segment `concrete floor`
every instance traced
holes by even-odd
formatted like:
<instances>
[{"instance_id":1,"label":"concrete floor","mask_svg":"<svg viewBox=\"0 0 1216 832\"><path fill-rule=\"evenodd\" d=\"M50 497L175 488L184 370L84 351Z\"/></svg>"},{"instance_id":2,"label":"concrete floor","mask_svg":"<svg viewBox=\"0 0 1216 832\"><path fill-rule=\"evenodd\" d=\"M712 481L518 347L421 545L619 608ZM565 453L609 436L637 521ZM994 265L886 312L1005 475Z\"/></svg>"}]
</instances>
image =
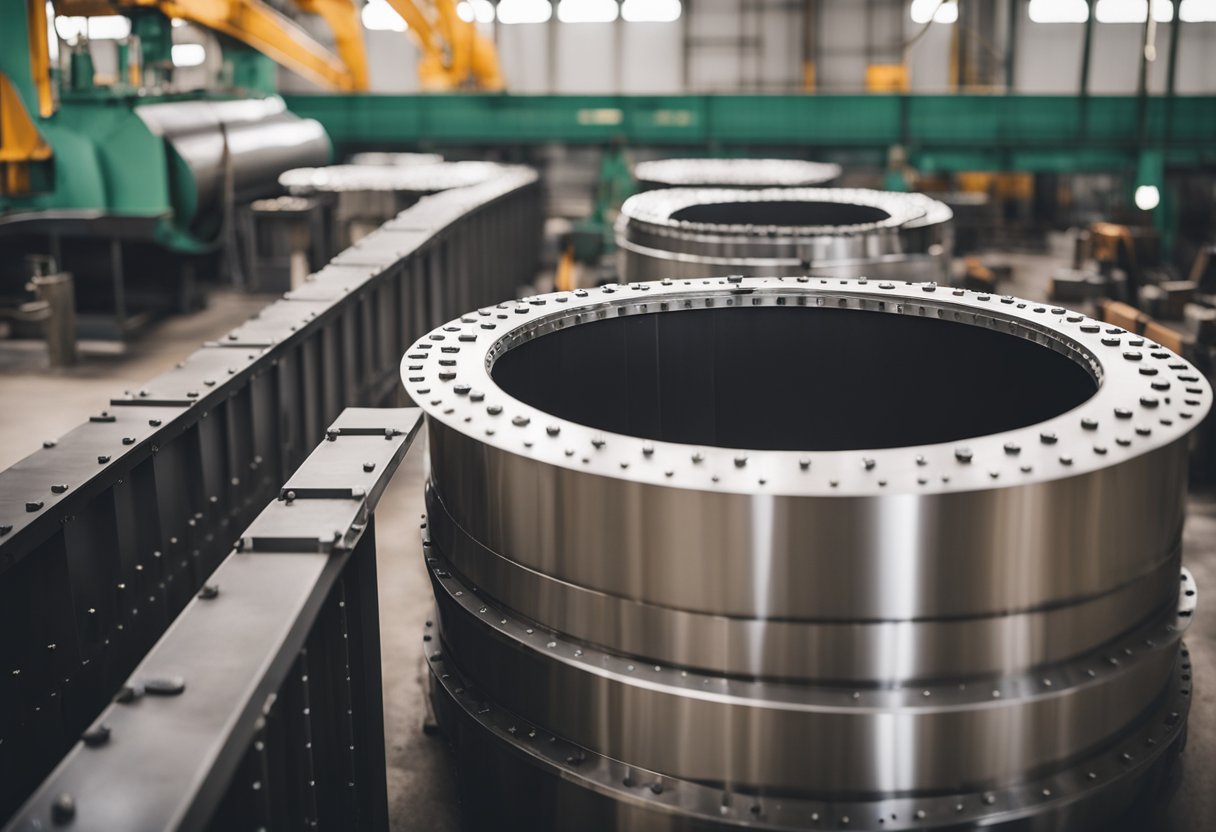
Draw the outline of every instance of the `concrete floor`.
<instances>
[{"instance_id":1,"label":"concrete floor","mask_svg":"<svg viewBox=\"0 0 1216 832\"><path fill-rule=\"evenodd\" d=\"M461 828L453 761L441 737L424 732L428 713L421 683L423 674L421 633L431 610L430 588L423 569L418 534L425 466L425 443L420 439L382 499L377 524L390 812L394 829L425 829L440 832ZM36 450L43 440L61 434L104 406L111 395L154 376L192 352L201 341L220 336L269 301L269 297L218 293L205 311L159 324L123 354L89 352L79 366L65 371L48 371L41 351L34 345L16 347L0 341L0 469ZM1216 614L1202 600L1203 588L1216 588L1216 492L1192 495L1185 535L1185 559L1201 590L1200 610L1188 637L1196 674L1188 745L1176 794L1158 828L1164 832L1195 832L1209 828L1216 813ZM1033 294L1049 258L1019 257L1016 290Z\"/></svg>"}]
</instances>

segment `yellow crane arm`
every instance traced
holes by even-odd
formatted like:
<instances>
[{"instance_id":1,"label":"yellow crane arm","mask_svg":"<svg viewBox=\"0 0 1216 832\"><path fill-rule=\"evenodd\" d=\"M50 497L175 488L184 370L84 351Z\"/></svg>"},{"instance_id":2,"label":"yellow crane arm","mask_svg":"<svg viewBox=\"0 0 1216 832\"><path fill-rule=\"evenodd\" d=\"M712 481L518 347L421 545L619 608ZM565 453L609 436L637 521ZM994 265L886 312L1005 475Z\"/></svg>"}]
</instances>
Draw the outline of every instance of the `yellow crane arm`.
<instances>
[{"instance_id":1,"label":"yellow crane arm","mask_svg":"<svg viewBox=\"0 0 1216 832\"><path fill-rule=\"evenodd\" d=\"M230 36L261 52L280 64L317 84L341 90L356 89L353 73L294 21L258 0L119 0L120 5L155 6L169 16L190 21Z\"/></svg>"},{"instance_id":2,"label":"yellow crane arm","mask_svg":"<svg viewBox=\"0 0 1216 832\"><path fill-rule=\"evenodd\" d=\"M422 52L418 72L423 89L434 91L447 91L469 86L484 90L501 90L505 87L494 43L476 31L475 23L459 18L456 0L429 0L424 9L414 0L386 0L404 20Z\"/></svg>"},{"instance_id":3,"label":"yellow crane arm","mask_svg":"<svg viewBox=\"0 0 1216 832\"><path fill-rule=\"evenodd\" d=\"M358 9L353 0L295 0L295 4L303 11L320 16L326 23L334 34L336 47L340 57L352 76L353 90L366 90L369 86L368 65L363 37L363 31Z\"/></svg>"},{"instance_id":4,"label":"yellow crane arm","mask_svg":"<svg viewBox=\"0 0 1216 832\"><path fill-rule=\"evenodd\" d=\"M367 89L366 58L359 64L348 66L291 19L259 0L105 0L55 0L56 10L84 15L121 12L132 9L157 9L168 17L183 19L224 34L261 52L276 62L318 85L343 91ZM322 4L342 5L352 0L318 0ZM340 42L344 37L335 27L335 33ZM358 26L357 19L352 19L347 26ZM357 51L362 54L361 34ZM347 38L347 50L354 49Z\"/></svg>"}]
</instances>

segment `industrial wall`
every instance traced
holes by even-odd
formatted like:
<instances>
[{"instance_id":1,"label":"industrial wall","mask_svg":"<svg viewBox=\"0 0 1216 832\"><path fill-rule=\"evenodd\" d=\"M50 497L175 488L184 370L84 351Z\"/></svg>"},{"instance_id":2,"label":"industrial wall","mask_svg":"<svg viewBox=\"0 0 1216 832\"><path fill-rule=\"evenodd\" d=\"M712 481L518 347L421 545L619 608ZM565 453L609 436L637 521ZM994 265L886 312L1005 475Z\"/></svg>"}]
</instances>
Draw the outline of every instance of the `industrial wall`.
<instances>
[{"instance_id":1,"label":"industrial wall","mask_svg":"<svg viewBox=\"0 0 1216 832\"><path fill-rule=\"evenodd\" d=\"M675 93L684 92L791 91L803 88L803 61L809 47L815 58L817 89L822 92L857 92L864 89L867 63L899 63L902 45L922 28L911 19L907 0L818 0L819 25L808 39L804 34L804 3L798 0L685 0L680 20L669 23L565 23L555 15L545 24L484 24L498 41L504 71L512 91L522 93ZM995 37L980 46L995 55L1002 87L1008 1L1019 3L1014 89L1022 93L1067 94L1077 92L1085 26L1078 23L1035 23L1027 15L1026 0L994 0ZM1090 81L1093 94L1128 94L1136 91L1142 25L1133 23L1095 23ZM366 32L374 90L388 92L416 92L416 51L405 32L371 31ZM1216 93L1216 23L1183 22L1179 40L1177 91L1181 94ZM956 24L936 24L907 51L911 91L929 93L951 91L950 58ZM1158 60L1150 67L1150 92L1164 92L1171 24L1161 24L1157 30ZM306 83L285 81L287 88L306 89Z\"/></svg>"}]
</instances>

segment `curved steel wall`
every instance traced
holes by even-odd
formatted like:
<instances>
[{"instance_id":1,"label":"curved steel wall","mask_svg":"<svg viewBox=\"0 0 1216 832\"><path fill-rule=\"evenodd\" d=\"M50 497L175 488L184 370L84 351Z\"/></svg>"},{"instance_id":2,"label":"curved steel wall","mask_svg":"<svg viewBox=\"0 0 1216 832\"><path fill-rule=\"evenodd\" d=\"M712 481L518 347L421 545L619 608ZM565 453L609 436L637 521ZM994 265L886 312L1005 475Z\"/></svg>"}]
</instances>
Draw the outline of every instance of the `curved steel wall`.
<instances>
[{"instance_id":1,"label":"curved steel wall","mask_svg":"<svg viewBox=\"0 0 1216 832\"><path fill-rule=\"evenodd\" d=\"M1190 690L1189 662L1180 640L1195 606L1195 585L1180 564L1188 434L1211 407L1211 389L1190 363L1140 336L1055 307L921 284L842 279L740 277L638 284L539 296L470 313L418 340L402 360L406 389L427 413L431 460L425 539L442 634L429 656L437 712L456 743L475 801L502 819L569 828L940 828L1024 821L1028 828L1093 828L1127 809L1181 742ZM1007 355L987 368L1016 404L998 403L964 363L920 362L917 344ZM797 338L810 327L847 334L860 322L898 372L889 377L843 337L834 352L812 352ZM783 408L826 428L802 445L772 446ZM872 440L898 420L913 425L912 441L893 446ZM829 363L842 365L852 384L814 384ZM855 415L861 430L817 420L825 408ZM683 441L688 420L717 422L698 442ZM974 419L956 415L980 394L993 405ZM722 388L709 404L696 398L706 383ZM673 403L691 396L697 406L681 413ZM870 407L882 407L885 420L865 421Z\"/></svg>"},{"instance_id":2,"label":"curved steel wall","mask_svg":"<svg viewBox=\"0 0 1216 832\"><path fill-rule=\"evenodd\" d=\"M624 202L616 227L621 281L710 277L728 272L748 276L818 274L833 276L946 281L953 244L952 211L945 205L924 195L837 188L774 188L751 190L677 188L640 193Z\"/></svg>"}]
</instances>

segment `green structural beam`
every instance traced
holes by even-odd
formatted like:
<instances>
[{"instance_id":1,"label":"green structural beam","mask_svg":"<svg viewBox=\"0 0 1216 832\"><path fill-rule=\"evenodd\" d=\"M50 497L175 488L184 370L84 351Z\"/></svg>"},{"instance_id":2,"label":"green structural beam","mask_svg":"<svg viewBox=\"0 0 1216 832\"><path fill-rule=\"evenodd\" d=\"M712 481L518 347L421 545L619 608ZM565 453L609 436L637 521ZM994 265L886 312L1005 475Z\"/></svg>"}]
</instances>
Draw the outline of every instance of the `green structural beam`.
<instances>
[{"instance_id":1,"label":"green structural beam","mask_svg":"<svg viewBox=\"0 0 1216 832\"><path fill-rule=\"evenodd\" d=\"M752 96L720 95L666 96L388 95L288 95L288 106L299 115L318 119L341 148L429 145L467 146L547 143L665 145L728 151L733 148L784 147L831 152L873 154L896 144L905 146L914 166L923 171L994 170L1069 171L1134 169L1142 147L1159 147L1168 166L1216 165L1216 97L1149 98L1144 132L1140 132L1136 97L1090 97L1084 108L1074 96L878 95ZM1169 142L1165 140L1168 111L1172 125Z\"/></svg>"}]
</instances>

